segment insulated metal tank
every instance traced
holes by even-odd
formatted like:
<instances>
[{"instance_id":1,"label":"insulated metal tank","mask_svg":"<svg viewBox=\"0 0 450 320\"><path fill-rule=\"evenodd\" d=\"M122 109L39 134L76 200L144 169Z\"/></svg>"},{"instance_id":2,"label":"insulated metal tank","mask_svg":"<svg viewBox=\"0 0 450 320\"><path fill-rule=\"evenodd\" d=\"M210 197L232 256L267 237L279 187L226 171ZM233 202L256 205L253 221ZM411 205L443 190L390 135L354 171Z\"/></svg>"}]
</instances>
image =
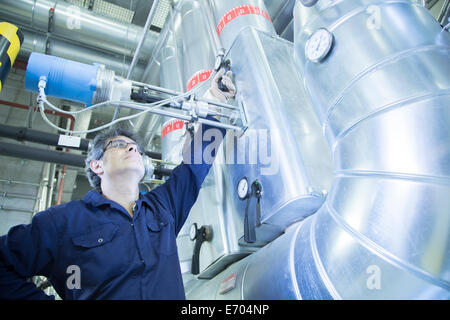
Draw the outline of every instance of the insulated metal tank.
<instances>
[{"instance_id":1,"label":"insulated metal tank","mask_svg":"<svg viewBox=\"0 0 450 320\"><path fill-rule=\"evenodd\" d=\"M220 299L450 299L450 293L450 160L450 38L424 7L409 1L350 0L342 1L324 0L308 8L297 2L294 13L295 25L295 59L325 132L333 156L334 180L325 203L315 214L288 228L285 233L254 254L236 263L215 277L207 287L211 289L208 295ZM319 62L309 61L305 55L305 43L318 28L326 28L334 36L331 51ZM233 275L236 279L236 289L220 294L221 283ZM187 292L187 297L203 298L194 288Z\"/></svg>"},{"instance_id":2,"label":"insulated metal tank","mask_svg":"<svg viewBox=\"0 0 450 320\"><path fill-rule=\"evenodd\" d=\"M272 240L289 225L314 213L323 203L331 183L331 156L321 131L320 125L302 84L303 80L295 70L292 44L278 37L268 15L263 1L214 1L210 2L214 12L218 31L224 47L227 51L226 58L231 59L231 68L235 76L237 91L236 100L247 110L248 122L248 129L241 137L227 137L226 145L228 169L238 209L243 221L247 201L239 201L236 188L241 179L247 178L251 184L255 179L261 183L263 191L261 199L260 229L264 244Z\"/></svg>"}]
</instances>

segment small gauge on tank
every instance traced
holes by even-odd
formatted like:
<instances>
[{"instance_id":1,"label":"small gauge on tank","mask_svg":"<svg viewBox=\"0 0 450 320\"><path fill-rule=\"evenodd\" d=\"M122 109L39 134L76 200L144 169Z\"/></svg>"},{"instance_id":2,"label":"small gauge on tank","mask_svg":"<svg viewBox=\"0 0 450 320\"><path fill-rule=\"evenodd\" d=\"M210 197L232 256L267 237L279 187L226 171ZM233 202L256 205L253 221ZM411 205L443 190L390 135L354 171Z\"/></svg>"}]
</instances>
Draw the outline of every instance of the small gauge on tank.
<instances>
[{"instance_id":1,"label":"small gauge on tank","mask_svg":"<svg viewBox=\"0 0 450 320\"><path fill-rule=\"evenodd\" d=\"M333 45L333 34L325 28L319 28L309 37L305 45L305 54L307 58L311 61L316 63L320 62L327 56L331 49Z\"/></svg>"},{"instance_id":2,"label":"small gauge on tank","mask_svg":"<svg viewBox=\"0 0 450 320\"><path fill-rule=\"evenodd\" d=\"M243 177L239 182L237 188L238 197L242 200L246 199L248 197L249 193L249 188L248 179L245 177Z\"/></svg>"},{"instance_id":3,"label":"small gauge on tank","mask_svg":"<svg viewBox=\"0 0 450 320\"><path fill-rule=\"evenodd\" d=\"M190 235L190 240L193 241L196 239L197 233L197 224L195 223L193 223L190 228L189 237Z\"/></svg>"}]
</instances>

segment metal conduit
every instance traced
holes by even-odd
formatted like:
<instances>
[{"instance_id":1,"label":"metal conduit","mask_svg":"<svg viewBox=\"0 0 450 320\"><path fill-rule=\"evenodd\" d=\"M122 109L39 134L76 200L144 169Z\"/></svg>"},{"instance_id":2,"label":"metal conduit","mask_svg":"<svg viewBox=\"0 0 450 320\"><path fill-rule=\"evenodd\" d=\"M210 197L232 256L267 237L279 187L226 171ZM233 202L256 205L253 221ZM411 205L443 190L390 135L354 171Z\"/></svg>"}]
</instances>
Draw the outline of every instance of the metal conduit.
<instances>
[{"instance_id":1,"label":"metal conduit","mask_svg":"<svg viewBox=\"0 0 450 320\"><path fill-rule=\"evenodd\" d=\"M71 154L66 152L56 151L45 149L38 148L3 142L0 142L0 155L8 156L46 162L54 163L84 168L85 166L85 157L81 155ZM162 169L155 169L155 174L170 175L171 170L160 168Z\"/></svg>"},{"instance_id":2,"label":"metal conduit","mask_svg":"<svg viewBox=\"0 0 450 320\"><path fill-rule=\"evenodd\" d=\"M0 3L0 18L6 20L13 21L20 25L29 26L33 29L54 34L71 42L82 44L101 49L105 51L132 57L139 41L139 37L143 32L143 28L135 25L118 22L94 13L88 10L63 1L49 0L2 0ZM156 43L159 34L150 30L143 44L140 57L143 61L147 61L151 57L152 50Z\"/></svg>"},{"instance_id":3,"label":"metal conduit","mask_svg":"<svg viewBox=\"0 0 450 320\"><path fill-rule=\"evenodd\" d=\"M39 143L51 146L55 146L65 148L75 149L77 150L88 151L90 140L86 139L81 139L79 147L73 146L68 146L59 144L59 140L61 135L44 132L31 129L24 127L17 127L5 125L0 125L0 136L15 139L21 141L27 141ZM161 154L156 152L145 151L146 155L153 159L161 160Z\"/></svg>"},{"instance_id":4,"label":"metal conduit","mask_svg":"<svg viewBox=\"0 0 450 320\"><path fill-rule=\"evenodd\" d=\"M9 179L0 178L0 182L2 183L13 184L18 184L34 186L38 187L41 185L38 183L33 183L21 181L17 181Z\"/></svg>"}]
</instances>

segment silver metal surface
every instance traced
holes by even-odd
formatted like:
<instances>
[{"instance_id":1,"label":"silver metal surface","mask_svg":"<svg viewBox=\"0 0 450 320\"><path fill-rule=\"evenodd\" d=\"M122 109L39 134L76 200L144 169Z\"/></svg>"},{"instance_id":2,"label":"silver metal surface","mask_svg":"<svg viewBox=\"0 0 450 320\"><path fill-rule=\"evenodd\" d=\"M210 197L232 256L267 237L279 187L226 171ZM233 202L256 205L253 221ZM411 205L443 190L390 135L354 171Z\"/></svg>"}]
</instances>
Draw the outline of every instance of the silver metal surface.
<instances>
[{"instance_id":1,"label":"silver metal surface","mask_svg":"<svg viewBox=\"0 0 450 320\"><path fill-rule=\"evenodd\" d=\"M450 208L450 147L450 137L447 133L450 122L448 106L450 102L450 36L442 33L440 27L426 9L409 1L320 1L310 9L297 4L295 14L295 52L300 70L304 72L305 82L333 153L334 180L325 204L314 216L306 220L291 238L295 260L291 267L296 276L297 290L302 298L385 299L448 299L450 295L450 256L449 252ZM335 35L336 45L329 57L319 64L308 62L304 56L304 44L309 35L320 27L327 27ZM412 29L415 37L408 37ZM360 30L356 35L352 30Z\"/></svg>"},{"instance_id":2,"label":"silver metal surface","mask_svg":"<svg viewBox=\"0 0 450 320\"><path fill-rule=\"evenodd\" d=\"M278 34L281 35L286 28L293 19L293 9L295 5L296 1L294 0L286 0L288 1L284 1L283 5L275 16L273 20L274 27Z\"/></svg>"},{"instance_id":3,"label":"silver metal surface","mask_svg":"<svg viewBox=\"0 0 450 320\"><path fill-rule=\"evenodd\" d=\"M227 295L217 296L221 281L229 275L228 270L236 272L241 279L237 287L228 293L232 299L450 299L450 214L450 137L448 133L450 118L448 107L450 100L450 39L447 33L443 34L433 18L423 7L406 1L319 1L315 7L306 8L297 3L295 15L295 60L307 87L333 153L334 179L326 201L317 213L289 227L284 234L255 253L231 266L208 283L189 283L186 290L188 299L206 296L227 299ZM308 62L304 55L304 46L307 38L320 27L330 28L336 38L336 46L322 63ZM242 75L234 62L235 75ZM408 37L412 29L415 37Z\"/></svg>"},{"instance_id":4,"label":"silver metal surface","mask_svg":"<svg viewBox=\"0 0 450 320\"><path fill-rule=\"evenodd\" d=\"M294 41L294 32L293 30L294 22L292 19L280 35L282 38L292 42Z\"/></svg>"},{"instance_id":5,"label":"silver metal surface","mask_svg":"<svg viewBox=\"0 0 450 320\"><path fill-rule=\"evenodd\" d=\"M71 60L77 61L88 64L97 63L105 65L109 69L114 70L116 74L121 76L125 75L128 67L130 63L130 59L117 58L116 56L87 47L76 45L67 41L55 38L48 38L45 33L37 31L33 31L27 28L21 27L21 30L24 35L24 42L19 53L22 55L28 57L31 52L38 52L56 56ZM133 78L139 79L143 73L143 64L138 64L134 69L132 77Z\"/></svg>"},{"instance_id":6,"label":"silver metal surface","mask_svg":"<svg viewBox=\"0 0 450 320\"><path fill-rule=\"evenodd\" d=\"M180 16L176 10L173 10L163 31L166 36L166 40L160 51L158 58L160 61L160 80L161 86L169 90L167 94L174 95L181 94L184 90L182 71L182 63L177 41L177 34L180 35L180 23L173 23L180 20ZM168 117L159 118L158 122L162 124L158 129L158 133L161 137L161 146L162 160L170 162L177 165L181 163L182 157L182 148L184 143L185 127L171 132L163 137L161 132L164 125L176 119ZM190 273L193 250L193 242L189 240L189 228L192 223L191 216L189 215L177 237L177 246L181 272L182 272L183 282L188 282L195 277ZM173 165L165 165L166 168L173 168ZM157 129L154 125L153 130Z\"/></svg>"},{"instance_id":7,"label":"silver metal surface","mask_svg":"<svg viewBox=\"0 0 450 320\"><path fill-rule=\"evenodd\" d=\"M141 35L136 49L130 66L127 73L126 79L130 79L130 77L137 62L138 62L142 47L148 33L150 27L150 23L152 22L157 7L159 3L159 0L154 0L146 21L143 31Z\"/></svg>"},{"instance_id":8,"label":"silver metal surface","mask_svg":"<svg viewBox=\"0 0 450 320\"><path fill-rule=\"evenodd\" d=\"M187 83L198 71L214 69L215 55L213 44L209 35L208 26L208 20L204 15L199 2L194 0L180 1L178 6L181 17L181 28L182 32L181 37L182 49L181 56L183 60L184 72L184 88L187 89ZM198 94L200 97L207 90L209 86L204 86Z\"/></svg>"},{"instance_id":9,"label":"silver metal surface","mask_svg":"<svg viewBox=\"0 0 450 320\"><path fill-rule=\"evenodd\" d=\"M51 33L61 37L72 42L82 44L101 49L128 57L132 57L139 41L139 37L143 32L143 28L135 25L118 22L94 13L84 8L79 7L65 1L47 0L2 0L0 3L0 15L1 19L8 20L40 31L47 32L49 27L49 9L54 9L53 21ZM150 30L142 46L141 60L148 60L155 45L159 34Z\"/></svg>"},{"instance_id":10,"label":"silver metal surface","mask_svg":"<svg viewBox=\"0 0 450 320\"><path fill-rule=\"evenodd\" d=\"M257 29L271 34L276 35L275 28L271 22L260 14L248 14L233 18L232 13L229 17L225 16L228 13L233 9L243 5L251 5L260 9L268 13L263 0L245 0L247 1L235 0L224 1L218 0L210 0L211 6L215 16L216 28L223 17L227 23L220 34L220 38L225 49L228 50L238 34L244 28L251 26Z\"/></svg>"},{"instance_id":11,"label":"silver metal surface","mask_svg":"<svg viewBox=\"0 0 450 320\"><path fill-rule=\"evenodd\" d=\"M233 61L232 69L235 74L236 87L240 89L238 98L247 106L249 130L232 145L232 141L227 139L227 151L235 151L233 156L235 161L228 169L232 177L232 185L237 185L242 177L246 176L251 184L256 178L261 182L263 190L261 201L261 222L283 228L313 213L322 205L331 184L331 156L321 131L320 126L305 92L302 88L302 78L295 72L292 43L256 30L252 28L246 28L240 32L230 49L227 57ZM239 212L243 215L246 202L237 203ZM243 162L239 161L242 152L249 158Z\"/></svg>"},{"instance_id":12,"label":"silver metal surface","mask_svg":"<svg viewBox=\"0 0 450 320\"><path fill-rule=\"evenodd\" d=\"M147 83L156 69L155 65L159 65L160 63L159 59L161 54L160 52L163 46L164 47L169 36L169 32L173 32L178 28L177 21L179 21L179 14L173 10L172 6L171 8L163 28L160 33L160 35L157 40L156 44L153 49L150 60L148 61L142 77L141 76L141 81Z\"/></svg>"},{"instance_id":13,"label":"silver metal surface","mask_svg":"<svg viewBox=\"0 0 450 320\"><path fill-rule=\"evenodd\" d=\"M203 19L207 20L206 21L206 28L210 38L210 41L213 47L214 56L216 56L221 52L219 51L224 50L223 47L222 43L217 33L216 28L215 22L212 10L210 4L207 0L199 0L199 4L203 14Z\"/></svg>"},{"instance_id":14,"label":"silver metal surface","mask_svg":"<svg viewBox=\"0 0 450 320\"><path fill-rule=\"evenodd\" d=\"M229 183L224 170L223 151L221 147L213 165L203 184L196 202L191 210L188 218L180 232L177 242L183 276L185 284L194 278L191 272L190 274L194 244L189 238L189 228L194 222L200 227L204 225L210 226L213 231L213 237L211 241L203 243L200 253L200 271L199 278L211 278L232 263L255 251L250 248L239 248L235 232L242 228L240 219L236 220L237 216L233 210L234 206L230 191L235 189ZM179 16L175 18L173 39L179 41L164 48L162 62L162 79L170 79L176 84L168 87L178 90L180 85L178 78L173 76L181 74L184 76L181 86L186 89L187 82L196 72L213 68L214 62L214 52L217 45L207 29L211 27L205 14L205 8L201 8L199 1L186 0L180 1L175 9ZM181 130L176 130L164 136L162 142L163 158L176 163L181 162L181 151L187 134L185 128ZM200 98L209 87L208 83L197 93ZM172 121L172 119L166 119L165 123ZM229 108L235 107L224 105ZM184 72L179 72L180 68Z\"/></svg>"}]
</instances>

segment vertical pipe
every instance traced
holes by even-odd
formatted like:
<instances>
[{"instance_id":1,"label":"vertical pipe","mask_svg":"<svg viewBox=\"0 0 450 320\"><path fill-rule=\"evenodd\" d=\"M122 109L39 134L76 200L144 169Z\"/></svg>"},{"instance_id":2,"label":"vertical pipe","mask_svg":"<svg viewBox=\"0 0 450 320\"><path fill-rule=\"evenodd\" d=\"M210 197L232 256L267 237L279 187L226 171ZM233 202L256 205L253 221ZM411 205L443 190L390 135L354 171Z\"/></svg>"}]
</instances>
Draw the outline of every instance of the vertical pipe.
<instances>
[{"instance_id":1,"label":"vertical pipe","mask_svg":"<svg viewBox=\"0 0 450 320\"><path fill-rule=\"evenodd\" d=\"M333 155L334 175L333 183L324 206L299 228L295 251L302 254L296 270L300 293L307 298L323 292L334 298L353 299L448 299L450 295L450 258L449 254L450 224L450 147L450 109L450 35L442 29L425 7L411 1L319 1L314 7L305 7L298 2L295 9L295 52L298 68L302 73ZM308 40L319 28L326 28L332 35L334 44L325 58L319 63L309 60L305 48ZM314 281L316 288L308 287L305 281Z\"/></svg>"},{"instance_id":2,"label":"vertical pipe","mask_svg":"<svg viewBox=\"0 0 450 320\"><path fill-rule=\"evenodd\" d=\"M53 197L53 193L55 178L56 168L56 164L51 164L50 177L50 186L48 194L47 203L47 207L51 207L52 205Z\"/></svg>"},{"instance_id":3,"label":"vertical pipe","mask_svg":"<svg viewBox=\"0 0 450 320\"><path fill-rule=\"evenodd\" d=\"M61 174L59 185L56 204L57 205L61 204L62 195L64 186L64 180L66 172L67 167L68 166L64 165L61 171L60 170Z\"/></svg>"},{"instance_id":4,"label":"vertical pipe","mask_svg":"<svg viewBox=\"0 0 450 320\"><path fill-rule=\"evenodd\" d=\"M153 50L151 55L150 60L147 64L146 68L144 70L143 74L140 81L144 81L149 77L150 71L152 68L159 55L159 53L161 49L164 45L166 41L168 34L170 31L174 15L172 11L173 11L172 7L171 7L165 24L161 32L160 33L158 40Z\"/></svg>"},{"instance_id":5,"label":"vertical pipe","mask_svg":"<svg viewBox=\"0 0 450 320\"><path fill-rule=\"evenodd\" d=\"M134 55L126 77L126 79L129 79L141 53L141 49L148 32L155 13L157 8L160 1L158 0L154 0L145 24L144 29L138 44Z\"/></svg>"},{"instance_id":6,"label":"vertical pipe","mask_svg":"<svg viewBox=\"0 0 450 320\"><path fill-rule=\"evenodd\" d=\"M212 10L208 0L199 0L200 5L205 21L206 28L211 42L213 46L214 55L216 56L220 52L223 47L222 43L216 31L216 27Z\"/></svg>"},{"instance_id":7,"label":"vertical pipe","mask_svg":"<svg viewBox=\"0 0 450 320\"><path fill-rule=\"evenodd\" d=\"M180 9L183 39L182 44L183 51L182 53L184 69L184 83L187 92L200 83L208 80L214 66L215 58L213 43L209 40L208 25L208 20L203 13L206 10L202 10L199 1L189 0L180 2ZM206 91L207 87L197 93L201 95ZM198 26L202 26L200 29Z\"/></svg>"}]
</instances>

